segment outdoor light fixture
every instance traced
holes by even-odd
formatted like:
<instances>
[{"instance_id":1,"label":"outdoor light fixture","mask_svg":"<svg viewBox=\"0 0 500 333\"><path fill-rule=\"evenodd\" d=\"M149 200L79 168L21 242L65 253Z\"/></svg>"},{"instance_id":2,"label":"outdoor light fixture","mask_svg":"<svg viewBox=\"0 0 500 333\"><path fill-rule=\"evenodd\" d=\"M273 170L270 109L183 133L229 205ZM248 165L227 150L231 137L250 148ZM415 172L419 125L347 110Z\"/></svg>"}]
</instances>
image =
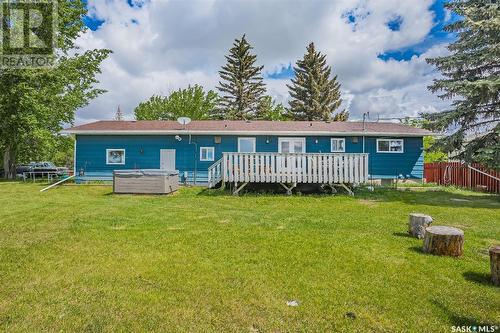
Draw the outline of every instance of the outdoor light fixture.
<instances>
[{"instance_id":1,"label":"outdoor light fixture","mask_svg":"<svg viewBox=\"0 0 500 333\"><path fill-rule=\"evenodd\" d=\"M267 145L268 143L269 145L270 141L269 136L268 138L267 136L265 141Z\"/></svg>"},{"instance_id":2,"label":"outdoor light fixture","mask_svg":"<svg viewBox=\"0 0 500 333\"><path fill-rule=\"evenodd\" d=\"M319 139L315 139L315 144L318 144L319 141L317 140Z\"/></svg>"},{"instance_id":3,"label":"outdoor light fixture","mask_svg":"<svg viewBox=\"0 0 500 333\"><path fill-rule=\"evenodd\" d=\"M176 134L175 139L180 142L181 140L182 142L182 138L178 135L177 136Z\"/></svg>"}]
</instances>

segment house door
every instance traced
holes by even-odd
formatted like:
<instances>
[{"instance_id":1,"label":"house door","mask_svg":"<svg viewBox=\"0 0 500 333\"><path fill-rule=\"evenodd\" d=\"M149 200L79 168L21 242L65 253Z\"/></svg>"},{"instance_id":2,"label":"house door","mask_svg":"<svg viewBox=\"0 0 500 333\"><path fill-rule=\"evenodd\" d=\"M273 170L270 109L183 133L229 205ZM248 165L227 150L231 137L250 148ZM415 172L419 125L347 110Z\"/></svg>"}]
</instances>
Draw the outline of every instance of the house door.
<instances>
[{"instance_id":1,"label":"house door","mask_svg":"<svg viewBox=\"0 0 500 333\"><path fill-rule=\"evenodd\" d=\"M305 138L291 138L283 137L278 139L278 152L282 154L301 154L305 153L306 143ZM284 172L288 174L289 173L296 173L301 174L304 168L305 168L299 160L301 155L295 155L295 163L289 164L287 156L280 156L281 162L281 166L284 167Z\"/></svg>"},{"instance_id":2,"label":"house door","mask_svg":"<svg viewBox=\"0 0 500 333\"><path fill-rule=\"evenodd\" d=\"M161 149L160 152L160 169L165 170L172 170L170 171L176 170L175 159L175 149Z\"/></svg>"}]
</instances>

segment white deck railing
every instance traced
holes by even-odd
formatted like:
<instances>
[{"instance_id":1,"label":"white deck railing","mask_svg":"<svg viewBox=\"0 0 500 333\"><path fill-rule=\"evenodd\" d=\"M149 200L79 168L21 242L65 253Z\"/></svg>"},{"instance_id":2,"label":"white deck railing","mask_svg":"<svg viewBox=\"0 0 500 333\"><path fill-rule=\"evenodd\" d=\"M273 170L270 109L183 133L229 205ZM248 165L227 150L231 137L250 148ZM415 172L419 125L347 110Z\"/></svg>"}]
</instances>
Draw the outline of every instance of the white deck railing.
<instances>
[{"instance_id":1,"label":"white deck railing","mask_svg":"<svg viewBox=\"0 0 500 333\"><path fill-rule=\"evenodd\" d=\"M218 184L222 179L223 174L223 166L222 161L223 163L223 158L222 158L212 164L208 169L208 182L209 188L211 188Z\"/></svg>"},{"instance_id":2,"label":"white deck railing","mask_svg":"<svg viewBox=\"0 0 500 333\"><path fill-rule=\"evenodd\" d=\"M368 154L354 153L327 154L323 153L286 154L274 153L224 153L223 158L212 165L209 171L209 187L213 187L220 181L242 183L254 182L271 183L305 183L356 184L363 183L368 180Z\"/></svg>"}]
</instances>

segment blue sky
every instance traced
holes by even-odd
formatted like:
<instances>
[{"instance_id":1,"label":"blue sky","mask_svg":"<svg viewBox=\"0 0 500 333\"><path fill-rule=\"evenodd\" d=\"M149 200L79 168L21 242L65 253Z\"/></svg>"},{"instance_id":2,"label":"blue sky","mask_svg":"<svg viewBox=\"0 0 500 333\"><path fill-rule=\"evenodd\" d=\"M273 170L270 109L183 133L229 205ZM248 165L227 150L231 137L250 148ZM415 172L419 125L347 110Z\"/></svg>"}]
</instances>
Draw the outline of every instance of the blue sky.
<instances>
[{"instance_id":1,"label":"blue sky","mask_svg":"<svg viewBox=\"0 0 500 333\"><path fill-rule=\"evenodd\" d=\"M442 3L446 2L442 0L437 0L429 8L434 14L434 26L423 41L409 47L395 50L390 50L379 55L379 58L383 60L393 59L398 61L411 59L412 56L419 56L434 45L441 43L448 43L453 41L454 35L448 33L443 29L445 25L459 18L455 13L451 13L449 18ZM392 21L387 24L390 26Z\"/></svg>"},{"instance_id":2,"label":"blue sky","mask_svg":"<svg viewBox=\"0 0 500 333\"><path fill-rule=\"evenodd\" d=\"M442 28L451 20L447 16L447 14L443 5L445 1L441 0L436 0L429 8L434 14L434 26L425 38L424 40L408 47L397 49L387 51L378 55L378 58L385 61L389 60L404 61L410 60L414 56L419 56L436 44L453 42L454 35L448 33ZM272 73L267 73L267 77L274 79L286 78L290 78L294 76L294 72L291 64L289 64ZM387 21L387 27L393 31L399 31L405 20L400 16L395 16L395 17ZM354 24L357 18L351 13L347 13L346 18L350 23ZM458 15L450 13L452 20L458 19Z\"/></svg>"},{"instance_id":3,"label":"blue sky","mask_svg":"<svg viewBox=\"0 0 500 333\"><path fill-rule=\"evenodd\" d=\"M258 63L264 65L264 75L268 93L278 101L286 104L289 97L286 85L292 77L295 61L303 55L307 44L313 40L317 48L327 56L327 60L342 84L344 107L350 111L353 118L359 118L366 110L381 117L415 115L420 112L441 110L448 105L427 91L427 87L439 74L424 61L426 57L446 54L446 46L455 37L443 31L443 26L458 18L444 9L442 0L337 0L294 0L294 6L289 6L289 2L280 0L195 0L173 1L135 0L88 0L89 15L83 20L90 29L79 41L82 48L106 47L115 51L103 65L103 72L100 78L102 88L109 91L76 114L82 121L108 118L119 103L130 118L137 103L154 94L167 94L171 91L192 84L200 84L209 89L215 89L218 83L218 71L233 40L245 33L258 57Z\"/></svg>"},{"instance_id":4,"label":"blue sky","mask_svg":"<svg viewBox=\"0 0 500 333\"><path fill-rule=\"evenodd\" d=\"M401 49L389 50L378 55L379 59L386 60L392 59L398 61L410 60L412 56L420 55L434 45L444 42L449 42L453 40L453 36L443 30L447 20L447 14L443 6L444 0L436 0L429 8L434 14L434 26L424 40L416 44ZM294 73L291 62L288 66L283 66L275 71L266 73L268 78L275 79L292 78ZM95 17L85 16L84 21L87 27L94 31L98 29L106 20ZM387 27L393 31L398 31L404 23L404 19L400 16L396 16L387 22ZM346 19L351 23L355 23L357 18L351 13L346 13ZM142 7L141 2L135 2L131 0L127 0L129 7ZM457 19L456 15L452 14L452 19Z\"/></svg>"}]
</instances>

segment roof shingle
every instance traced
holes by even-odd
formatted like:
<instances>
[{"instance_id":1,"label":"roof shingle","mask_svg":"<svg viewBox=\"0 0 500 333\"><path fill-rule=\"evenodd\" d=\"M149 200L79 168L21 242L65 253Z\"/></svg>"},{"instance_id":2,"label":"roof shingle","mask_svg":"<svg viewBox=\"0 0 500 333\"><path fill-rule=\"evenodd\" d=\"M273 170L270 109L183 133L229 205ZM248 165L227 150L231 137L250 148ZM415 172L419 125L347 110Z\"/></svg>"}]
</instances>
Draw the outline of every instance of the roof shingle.
<instances>
[{"instance_id":1,"label":"roof shingle","mask_svg":"<svg viewBox=\"0 0 500 333\"><path fill-rule=\"evenodd\" d=\"M375 135L377 134L419 136L432 135L430 131L401 124L384 122L339 122L299 121L224 121L209 120L205 121L193 121L184 127L184 126L175 121L99 121L74 127L64 130L65 133L84 134L97 134L101 133L106 134L134 134L139 133L149 134L183 132L206 134L230 134L239 133L258 134L266 134L291 132L305 135L310 134L325 135L329 134L333 135L337 134L356 135Z\"/></svg>"}]
</instances>

